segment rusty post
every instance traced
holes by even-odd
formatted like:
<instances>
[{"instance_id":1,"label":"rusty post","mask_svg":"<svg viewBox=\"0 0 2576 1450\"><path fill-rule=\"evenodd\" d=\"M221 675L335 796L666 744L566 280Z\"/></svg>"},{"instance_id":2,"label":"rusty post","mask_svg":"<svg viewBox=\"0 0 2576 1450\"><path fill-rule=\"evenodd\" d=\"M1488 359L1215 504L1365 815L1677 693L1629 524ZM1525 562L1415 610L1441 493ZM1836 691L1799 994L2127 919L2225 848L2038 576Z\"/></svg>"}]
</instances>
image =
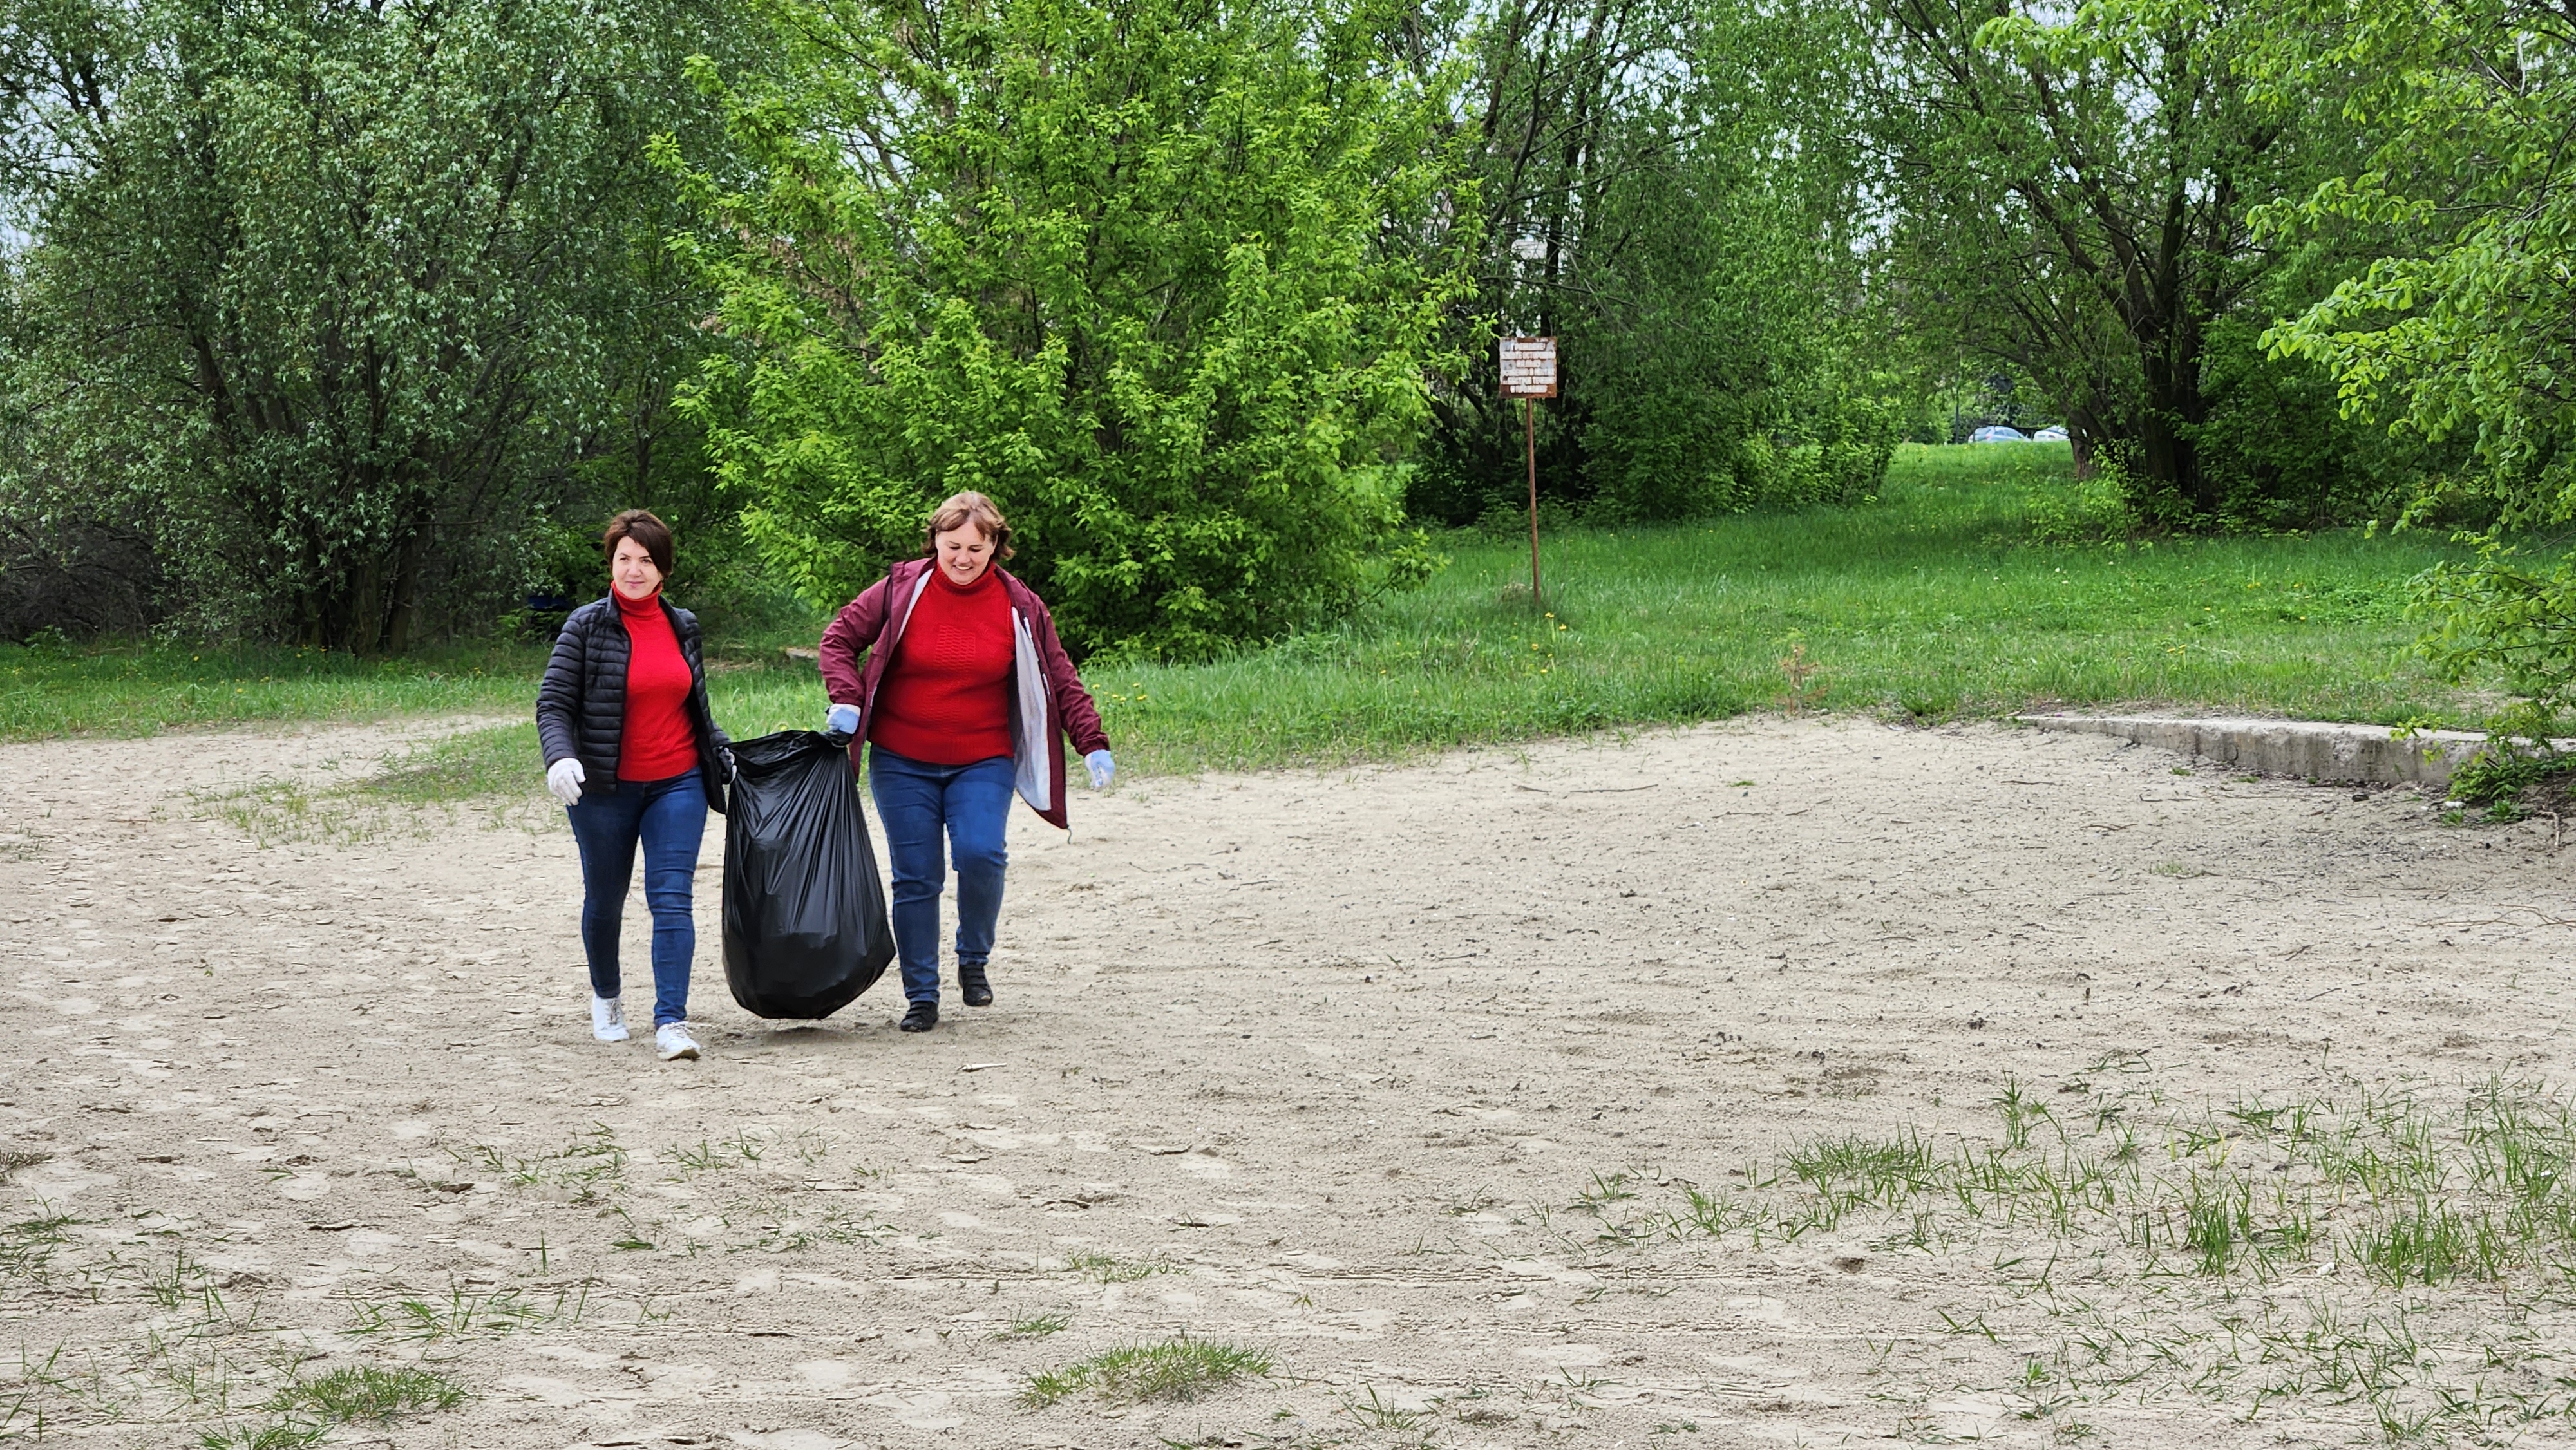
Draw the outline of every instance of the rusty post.
<instances>
[{"instance_id":1,"label":"rusty post","mask_svg":"<svg viewBox=\"0 0 2576 1450\"><path fill-rule=\"evenodd\" d=\"M1533 609L1543 611L1541 591L1537 483L1535 463L1534 424L1534 398L1524 397L1525 448L1527 463L1529 522L1531 552Z\"/></svg>"}]
</instances>

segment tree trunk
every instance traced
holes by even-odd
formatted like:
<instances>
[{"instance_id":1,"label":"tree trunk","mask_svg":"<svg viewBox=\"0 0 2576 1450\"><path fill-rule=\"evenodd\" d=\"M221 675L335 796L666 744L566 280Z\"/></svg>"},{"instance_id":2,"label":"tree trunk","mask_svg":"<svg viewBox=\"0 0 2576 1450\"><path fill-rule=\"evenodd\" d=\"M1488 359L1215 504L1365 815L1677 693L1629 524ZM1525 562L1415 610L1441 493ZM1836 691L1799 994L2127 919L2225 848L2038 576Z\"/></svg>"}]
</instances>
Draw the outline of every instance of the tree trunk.
<instances>
[{"instance_id":1,"label":"tree trunk","mask_svg":"<svg viewBox=\"0 0 2576 1450\"><path fill-rule=\"evenodd\" d=\"M2139 424L2139 469L2144 476L2175 499L2187 502L2194 512L2204 516L2216 513L2219 503L2214 480L2201 468L2195 439L2207 415L2207 402L2202 386L2197 330L2189 318L2177 318L2175 333L2164 339L2164 346L2145 349L2143 375L2145 398Z\"/></svg>"},{"instance_id":2,"label":"tree trunk","mask_svg":"<svg viewBox=\"0 0 2576 1450\"><path fill-rule=\"evenodd\" d=\"M387 652L395 654L405 653L410 644L431 530L430 525L424 524L414 529L402 549L394 578L392 605L386 640Z\"/></svg>"}]
</instances>

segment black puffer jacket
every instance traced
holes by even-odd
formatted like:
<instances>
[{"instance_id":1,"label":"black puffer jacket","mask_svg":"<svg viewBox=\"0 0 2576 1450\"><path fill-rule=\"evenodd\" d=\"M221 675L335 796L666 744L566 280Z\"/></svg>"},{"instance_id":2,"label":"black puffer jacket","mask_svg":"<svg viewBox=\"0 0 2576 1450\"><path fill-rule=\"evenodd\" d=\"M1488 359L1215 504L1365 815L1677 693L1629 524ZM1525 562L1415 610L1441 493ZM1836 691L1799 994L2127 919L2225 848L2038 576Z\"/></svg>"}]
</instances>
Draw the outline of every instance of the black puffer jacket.
<instances>
[{"instance_id":1,"label":"black puffer jacket","mask_svg":"<svg viewBox=\"0 0 2576 1450\"><path fill-rule=\"evenodd\" d=\"M572 611L561 630L538 692L536 716L546 766L569 757L583 764L585 793L615 791L623 728L630 642L613 597L605 597ZM694 681L686 706L697 744L700 772L710 807L721 813L725 808L725 787L732 775L730 740L712 721L702 660L700 628L692 612L661 604Z\"/></svg>"}]
</instances>

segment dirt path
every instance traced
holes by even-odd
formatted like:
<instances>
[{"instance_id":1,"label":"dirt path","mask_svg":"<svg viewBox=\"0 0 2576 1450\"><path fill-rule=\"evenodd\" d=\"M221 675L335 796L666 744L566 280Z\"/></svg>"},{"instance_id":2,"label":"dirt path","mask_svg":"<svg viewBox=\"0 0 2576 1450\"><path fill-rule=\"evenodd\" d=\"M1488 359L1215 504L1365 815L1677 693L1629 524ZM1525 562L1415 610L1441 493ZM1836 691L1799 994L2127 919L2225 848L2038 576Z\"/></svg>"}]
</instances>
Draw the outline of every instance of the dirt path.
<instances>
[{"instance_id":1,"label":"dirt path","mask_svg":"<svg viewBox=\"0 0 2576 1450\"><path fill-rule=\"evenodd\" d=\"M2263 1357L2199 1325L2330 1297L2419 1304L2425 1343L2480 1347L2486 1290L2382 1292L2348 1272L2204 1282L2129 1273L2097 1240L1874 1211L1756 1240L1721 1205L1765 1202L1763 1162L1798 1144L1919 1132L1941 1145L1994 1138L2008 1078L2065 1122L2160 1124L2239 1102L2421 1088L2430 1102L2492 1077L2569 1080L2568 884L2547 825L2447 829L2417 797L2175 772L2175 758L2088 737L1770 721L1335 774L1153 781L1074 801L1070 840L1019 814L993 1007L903 1038L892 977L831 1024L775 1029L732 1006L716 958L721 835L706 843L694 1012L710 1052L693 1066L588 1041L568 835L463 823L345 845L256 848L188 792L381 755L383 731L0 747L0 943L16 1044L0 1084L0 1218L0 1432L164 1445L280 1421L279 1386L345 1364L425 1365L472 1398L347 1440L458 1446L689 1445L1819 1444L1888 1436L2153 1445L2348 1443L2386 1407L2436 1403L2434 1369L2374 1399L2318 1379L2266 1406ZM1021 1402L1033 1374L1181 1335L1265 1353L1274 1372L1185 1403ZM2523 1305L2525 1405L2547 1407L2547 1366L2576 1330L2545 1296ZM2163 1305L2186 1358L2235 1353L2233 1371L2110 1374L2156 1345ZM2067 1348L2080 1320L2128 1336L2088 1379Z\"/></svg>"}]
</instances>

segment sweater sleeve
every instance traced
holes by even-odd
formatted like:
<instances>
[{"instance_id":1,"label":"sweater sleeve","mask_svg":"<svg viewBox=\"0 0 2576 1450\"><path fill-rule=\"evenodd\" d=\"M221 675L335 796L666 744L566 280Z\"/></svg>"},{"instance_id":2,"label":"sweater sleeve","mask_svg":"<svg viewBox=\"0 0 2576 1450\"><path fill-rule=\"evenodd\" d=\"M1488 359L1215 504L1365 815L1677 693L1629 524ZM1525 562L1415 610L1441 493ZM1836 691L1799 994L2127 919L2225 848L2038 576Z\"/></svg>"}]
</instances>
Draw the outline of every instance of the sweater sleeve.
<instances>
[{"instance_id":1,"label":"sweater sleeve","mask_svg":"<svg viewBox=\"0 0 2576 1450\"><path fill-rule=\"evenodd\" d=\"M839 612L818 643L818 665L831 703L859 705L863 698L860 656L874 644L884 626L889 580L882 579L865 590Z\"/></svg>"},{"instance_id":2,"label":"sweater sleeve","mask_svg":"<svg viewBox=\"0 0 2576 1450\"><path fill-rule=\"evenodd\" d=\"M580 705L584 654L583 635L568 622L559 633L537 694L536 717L544 763L549 769L560 760L577 757L575 719Z\"/></svg>"}]
</instances>

